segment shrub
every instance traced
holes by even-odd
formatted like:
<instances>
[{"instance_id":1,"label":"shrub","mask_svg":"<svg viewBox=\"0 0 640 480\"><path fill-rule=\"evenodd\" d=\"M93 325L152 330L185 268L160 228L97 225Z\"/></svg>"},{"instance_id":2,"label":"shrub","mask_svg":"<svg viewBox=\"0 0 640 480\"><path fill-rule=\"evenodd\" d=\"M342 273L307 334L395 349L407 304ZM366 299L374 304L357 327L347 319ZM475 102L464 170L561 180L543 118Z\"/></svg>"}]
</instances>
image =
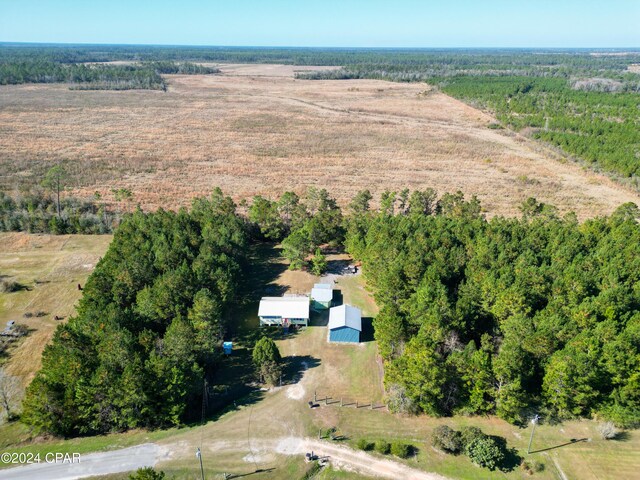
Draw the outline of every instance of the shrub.
<instances>
[{"instance_id":1,"label":"shrub","mask_svg":"<svg viewBox=\"0 0 640 480\"><path fill-rule=\"evenodd\" d=\"M462 442L461 433L443 424L435 429L432 435L432 445L437 448L446 452L456 454L460 452L462 448Z\"/></svg>"},{"instance_id":2,"label":"shrub","mask_svg":"<svg viewBox=\"0 0 640 480\"><path fill-rule=\"evenodd\" d=\"M534 473L538 473L544 471L544 464L535 460L526 460L521 465L522 469L529 475L533 475Z\"/></svg>"},{"instance_id":3,"label":"shrub","mask_svg":"<svg viewBox=\"0 0 640 480\"><path fill-rule=\"evenodd\" d=\"M392 442L390 449L390 453L393 455L403 459L409 457L411 449L410 445L400 442Z\"/></svg>"},{"instance_id":4,"label":"shrub","mask_svg":"<svg viewBox=\"0 0 640 480\"><path fill-rule=\"evenodd\" d=\"M0 293L10 293L18 291L22 289L24 287L17 282L10 280L3 280L1 281L0 282Z\"/></svg>"},{"instance_id":5,"label":"shrub","mask_svg":"<svg viewBox=\"0 0 640 480\"><path fill-rule=\"evenodd\" d=\"M133 474L129 474L129 480L164 480L165 476L164 472L160 471L160 472L155 471L152 467L143 467L145 468L140 468Z\"/></svg>"},{"instance_id":6,"label":"shrub","mask_svg":"<svg viewBox=\"0 0 640 480\"><path fill-rule=\"evenodd\" d=\"M368 451L372 449L373 448L373 444L367 440L365 439L359 439L357 443L356 444L357 448L361 450Z\"/></svg>"},{"instance_id":7,"label":"shrub","mask_svg":"<svg viewBox=\"0 0 640 480\"><path fill-rule=\"evenodd\" d=\"M375 451L384 455L389 454L390 450L390 445L387 441L379 440L375 442L374 447Z\"/></svg>"},{"instance_id":8,"label":"shrub","mask_svg":"<svg viewBox=\"0 0 640 480\"><path fill-rule=\"evenodd\" d=\"M503 451L494 439L483 434L483 437L474 437L465 447L465 452L472 462L479 466L488 468L492 470L499 467L505 459L505 456Z\"/></svg>"},{"instance_id":9,"label":"shrub","mask_svg":"<svg viewBox=\"0 0 640 480\"><path fill-rule=\"evenodd\" d=\"M303 477L302 476L302 480L308 480L314 478L319 471L321 470L321 466L318 462L314 462L305 473Z\"/></svg>"},{"instance_id":10,"label":"shrub","mask_svg":"<svg viewBox=\"0 0 640 480\"><path fill-rule=\"evenodd\" d=\"M488 436L482 432L478 427L465 427L460 431L461 448L464 449L473 441L479 439L483 439Z\"/></svg>"},{"instance_id":11,"label":"shrub","mask_svg":"<svg viewBox=\"0 0 640 480\"><path fill-rule=\"evenodd\" d=\"M610 421L602 423L598 426L598 430L602 438L605 440L615 439L619 435L620 431L616 427L614 423Z\"/></svg>"}]
</instances>

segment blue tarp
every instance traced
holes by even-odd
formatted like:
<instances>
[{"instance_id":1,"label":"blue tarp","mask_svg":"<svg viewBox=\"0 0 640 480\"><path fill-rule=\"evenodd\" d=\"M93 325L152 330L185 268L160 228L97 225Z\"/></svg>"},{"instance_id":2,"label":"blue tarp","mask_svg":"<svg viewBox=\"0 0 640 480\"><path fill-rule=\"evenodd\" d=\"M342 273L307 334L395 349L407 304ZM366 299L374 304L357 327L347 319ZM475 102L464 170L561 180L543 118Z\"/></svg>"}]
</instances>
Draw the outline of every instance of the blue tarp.
<instances>
[{"instance_id":1,"label":"blue tarp","mask_svg":"<svg viewBox=\"0 0 640 480\"><path fill-rule=\"evenodd\" d=\"M233 343L231 342L223 342L223 350L226 355L230 355L232 353Z\"/></svg>"}]
</instances>

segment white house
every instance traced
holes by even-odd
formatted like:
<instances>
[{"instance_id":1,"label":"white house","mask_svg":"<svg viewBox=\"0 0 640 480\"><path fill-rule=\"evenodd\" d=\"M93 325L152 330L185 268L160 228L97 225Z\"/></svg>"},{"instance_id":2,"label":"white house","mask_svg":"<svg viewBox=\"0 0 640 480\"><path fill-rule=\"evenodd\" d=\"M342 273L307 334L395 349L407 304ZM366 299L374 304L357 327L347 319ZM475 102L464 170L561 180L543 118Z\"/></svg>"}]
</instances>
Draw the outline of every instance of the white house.
<instances>
[{"instance_id":1,"label":"white house","mask_svg":"<svg viewBox=\"0 0 640 480\"><path fill-rule=\"evenodd\" d=\"M308 326L310 306L309 296L285 296L283 297L263 297L260 302L258 314L261 325L279 325L283 326L298 325Z\"/></svg>"}]
</instances>

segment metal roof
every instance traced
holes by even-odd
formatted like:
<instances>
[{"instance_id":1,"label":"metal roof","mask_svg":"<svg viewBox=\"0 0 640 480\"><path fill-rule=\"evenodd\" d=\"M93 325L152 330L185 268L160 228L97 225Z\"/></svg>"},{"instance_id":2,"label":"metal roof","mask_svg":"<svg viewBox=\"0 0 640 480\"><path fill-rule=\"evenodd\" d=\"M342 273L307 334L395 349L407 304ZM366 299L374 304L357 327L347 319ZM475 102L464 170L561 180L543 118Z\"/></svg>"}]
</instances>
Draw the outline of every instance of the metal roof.
<instances>
[{"instance_id":1,"label":"metal roof","mask_svg":"<svg viewBox=\"0 0 640 480\"><path fill-rule=\"evenodd\" d=\"M343 305L331 308L330 311L328 327L329 330L346 326L357 330L361 332L362 331L361 310L355 307L348 305Z\"/></svg>"},{"instance_id":2,"label":"metal roof","mask_svg":"<svg viewBox=\"0 0 640 480\"><path fill-rule=\"evenodd\" d=\"M317 301L324 302L328 302L332 300L333 296L333 292L332 285L328 284L315 284L311 292L311 298Z\"/></svg>"},{"instance_id":3,"label":"metal roof","mask_svg":"<svg viewBox=\"0 0 640 480\"><path fill-rule=\"evenodd\" d=\"M263 317L271 317L294 318L309 319L309 297L305 296L290 296L288 297L263 297L260 302L258 316Z\"/></svg>"}]
</instances>

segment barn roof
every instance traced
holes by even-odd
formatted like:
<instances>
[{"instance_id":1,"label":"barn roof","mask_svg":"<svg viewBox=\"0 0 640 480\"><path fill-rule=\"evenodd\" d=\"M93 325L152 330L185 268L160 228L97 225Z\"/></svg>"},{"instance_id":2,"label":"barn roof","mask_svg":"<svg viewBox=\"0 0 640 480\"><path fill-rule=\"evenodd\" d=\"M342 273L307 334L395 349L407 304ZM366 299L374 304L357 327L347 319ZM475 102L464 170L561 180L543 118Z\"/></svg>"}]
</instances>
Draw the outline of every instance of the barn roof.
<instances>
[{"instance_id":1,"label":"barn roof","mask_svg":"<svg viewBox=\"0 0 640 480\"><path fill-rule=\"evenodd\" d=\"M332 300L333 296L333 292L332 285L328 284L323 284L317 283L319 284L315 284L311 291L311 298L317 301L324 302L328 302Z\"/></svg>"},{"instance_id":2,"label":"barn roof","mask_svg":"<svg viewBox=\"0 0 640 480\"><path fill-rule=\"evenodd\" d=\"M286 297L263 297L260 302L258 316L263 317L301 318L304 319L309 319L309 298L306 296L290 296Z\"/></svg>"},{"instance_id":3,"label":"barn roof","mask_svg":"<svg viewBox=\"0 0 640 480\"><path fill-rule=\"evenodd\" d=\"M329 330L346 326L362 332L361 312L358 308L348 305L342 305L330 309L329 321L328 326Z\"/></svg>"}]
</instances>

